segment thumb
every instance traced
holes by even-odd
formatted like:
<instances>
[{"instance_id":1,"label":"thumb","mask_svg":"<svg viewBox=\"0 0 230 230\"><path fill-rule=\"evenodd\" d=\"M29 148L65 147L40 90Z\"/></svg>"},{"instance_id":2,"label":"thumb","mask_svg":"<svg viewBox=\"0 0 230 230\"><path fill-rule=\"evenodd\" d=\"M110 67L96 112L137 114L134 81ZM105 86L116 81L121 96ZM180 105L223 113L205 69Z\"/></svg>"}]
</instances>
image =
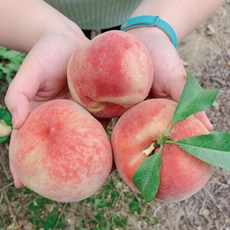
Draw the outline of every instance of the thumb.
<instances>
[{"instance_id":1,"label":"thumb","mask_svg":"<svg viewBox=\"0 0 230 230\"><path fill-rule=\"evenodd\" d=\"M39 88L39 84L37 76L32 73L34 73L36 68L34 68L25 61L24 61L20 68L18 72L15 76L8 89L5 98L5 102L7 107L11 113L12 117L12 122L14 130L15 129L19 129L25 121L30 111L30 101L36 94Z\"/></svg>"},{"instance_id":2,"label":"thumb","mask_svg":"<svg viewBox=\"0 0 230 230\"><path fill-rule=\"evenodd\" d=\"M171 87L170 89L170 93L171 97L174 101L178 102L180 98L184 88L186 81L186 77L182 75L181 75L176 78L179 81L175 81L176 85L175 87ZM210 131L213 130L213 126L207 116L205 112L203 111L195 114L194 115L197 119L201 121L206 128Z\"/></svg>"},{"instance_id":3,"label":"thumb","mask_svg":"<svg viewBox=\"0 0 230 230\"><path fill-rule=\"evenodd\" d=\"M178 102L180 98L187 80L187 75L185 70L181 64L180 63L179 67L175 68L175 69L171 74L171 78L168 79L169 82L166 82L165 85L166 90L168 93L171 99L177 102Z\"/></svg>"},{"instance_id":4,"label":"thumb","mask_svg":"<svg viewBox=\"0 0 230 230\"><path fill-rule=\"evenodd\" d=\"M15 92L13 87L10 86L6 95L5 100L6 105L11 113L12 117L12 122L14 130L15 129L19 129L22 125L26 119L28 115L30 110L29 107L29 102L27 98L23 93L19 92Z\"/></svg>"}]
</instances>

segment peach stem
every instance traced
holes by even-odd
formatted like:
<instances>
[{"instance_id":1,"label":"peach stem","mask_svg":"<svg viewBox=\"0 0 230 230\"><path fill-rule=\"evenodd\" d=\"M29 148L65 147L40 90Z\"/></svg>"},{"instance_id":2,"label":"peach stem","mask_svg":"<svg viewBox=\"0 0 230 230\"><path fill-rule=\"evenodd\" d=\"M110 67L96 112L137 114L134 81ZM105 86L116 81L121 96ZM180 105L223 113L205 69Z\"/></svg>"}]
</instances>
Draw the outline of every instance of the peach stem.
<instances>
[{"instance_id":1,"label":"peach stem","mask_svg":"<svg viewBox=\"0 0 230 230\"><path fill-rule=\"evenodd\" d=\"M151 145L144 150L143 149L143 153L147 156L149 156L156 148L154 144L155 143L151 143Z\"/></svg>"}]
</instances>

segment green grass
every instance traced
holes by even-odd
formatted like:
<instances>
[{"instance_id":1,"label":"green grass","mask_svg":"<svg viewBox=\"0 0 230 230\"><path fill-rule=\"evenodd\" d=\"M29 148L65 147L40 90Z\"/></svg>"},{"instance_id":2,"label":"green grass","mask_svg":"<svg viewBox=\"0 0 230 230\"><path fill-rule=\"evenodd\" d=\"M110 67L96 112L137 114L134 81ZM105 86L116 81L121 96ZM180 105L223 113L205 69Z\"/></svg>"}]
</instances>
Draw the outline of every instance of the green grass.
<instances>
[{"instance_id":1,"label":"green grass","mask_svg":"<svg viewBox=\"0 0 230 230\"><path fill-rule=\"evenodd\" d=\"M6 91L8 86L12 80L13 77L19 68L24 59L25 55L25 54L14 50L10 50L4 47L0 47L0 76L1 86L0 90L3 95Z\"/></svg>"},{"instance_id":2,"label":"green grass","mask_svg":"<svg viewBox=\"0 0 230 230\"><path fill-rule=\"evenodd\" d=\"M127 186L122 182L117 172L116 171L111 174L109 179L99 192L93 196L80 202L66 203L61 203L50 200L35 193L26 188L16 189L12 186L11 186L5 191L9 204L7 204L6 200L0 200L0 207L6 207L10 204L12 212L6 211L1 214L4 222L4 226L8 226L12 225L12 213L13 213L17 222L25 221L34 227L32 228L49 230L50 229L64 229L67 227L73 226L77 229L95 229L99 230L120 229L131 229L127 220L131 217L139 222L146 223L153 226L159 222L153 219L151 215L152 210L148 204L144 202L140 196L131 192ZM68 223L68 218L71 214L74 219L74 223Z\"/></svg>"},{"instance_id":3,"label":"green grass","mask_svg":"<svg viewBox=\"0 0 230 230\"><path fill-rule=\"evenodd\" d=\"M53 229L64 229L71 226L77 229L82 230L95 229L93 230L126 229L134 229L130 223L129 219L131 218L135 221L148 224L148 226L153 226L158 223L158 220L152 219L151 214L154 209L150 208L150 205L145 203L139 195L132 192L123 182L116 171L111 174L107 182L98 193L91 197L80 202L68 203L61 203L49 200L33 192L26 188L16 189L13 185L8 163L8 142L0 145L0 158L5 166L5 170L0 170L0 229L13 229L19 226L23 229L25 225L30 229L42 229L46 230ZM0 47L0 77L1 89L0 93L1 99L3 105L3 98L10 83L24 59L26 54ZM111 134L111 129L109 129L107 134Z\"/></svg>"},{"instance_id":4,"label":"green grass","mask_svg":"<svg viewBox=\"0 0 230 230\"><path fill-rule=\"evenodd\" d=\"M14 50L10 50L4 47L0 47L0 80L7 80L5 81L9 84L11 82L12 78L12 76L16 73L20 66L23 60L24 60L25 54Z\"/></svg>"}]
</instances>

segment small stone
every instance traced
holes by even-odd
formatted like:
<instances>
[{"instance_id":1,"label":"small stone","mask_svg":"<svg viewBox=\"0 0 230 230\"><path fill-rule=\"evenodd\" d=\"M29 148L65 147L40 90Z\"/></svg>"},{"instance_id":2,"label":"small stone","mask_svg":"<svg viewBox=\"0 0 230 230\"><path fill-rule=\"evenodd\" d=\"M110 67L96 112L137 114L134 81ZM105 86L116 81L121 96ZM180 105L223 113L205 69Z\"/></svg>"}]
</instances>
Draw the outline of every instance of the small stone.
<instances>
[{"instance_id":1,"label":"small stone","mask_svg":"<svg viewBox=\"0 0 230 230\"><path fill-rule=\"evenodd\" d=\"M208 36L212 36L215 32L214 27L210 24L208 24L206 28L206 33Z\"/></svg>"},{"instance_id":2,"label":"small stone","mask_svg":"<svg viewBox=\"0 0 230 230\"><path fill-rule=\"evenodd\" d=\"M185 61L181 59L181 61L184 67L187 67L188 66L188 62Z\"/></svg>"}]
</instances>

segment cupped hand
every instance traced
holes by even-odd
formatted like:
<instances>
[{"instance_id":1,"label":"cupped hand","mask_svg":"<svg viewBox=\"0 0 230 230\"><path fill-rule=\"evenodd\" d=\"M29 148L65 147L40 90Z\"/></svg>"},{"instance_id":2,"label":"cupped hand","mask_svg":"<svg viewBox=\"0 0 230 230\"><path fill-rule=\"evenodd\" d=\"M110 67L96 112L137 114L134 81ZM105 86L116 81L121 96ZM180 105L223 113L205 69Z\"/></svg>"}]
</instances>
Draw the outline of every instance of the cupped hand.
<instances>
[{"instance_id":1,"label":"cupped hand","mask_svg":"<svg viewBox=\"0 0 230 230\"><path fill-rule=\"evenodd\" d=\"M153 63L154 72L152 89L151 90L151 96L161 98L168 98L178 102L180 98L182 92L187 79L185 69L179 56L176 50L167 36L164 32L157 28L139 28L128 31L138 37L146 46L150 53ZM206 127L208 129L212 131L213 127L212 125L207 117L204 112L200 112L195 115Z\"/></svg>"},{"instance_id":2,"label":"cupped hand","mask_svg":"<svg viewBox=\"0 0 230 230\"><path fill-rule=\"evenodd\" d=\"M47 101L58 98L70 98L69 90L67 86L66 71L68 62L70 57L75 50L90 41L82 33L79 37L74 34L67 33L61 32L63 33L55 33L45 34L41 36L26 57L20 68L9 87L5 99L6 104L12 115L14 129L19 129L26 119L30 111L39 105Z\"/></svg>"}]
</instances>

